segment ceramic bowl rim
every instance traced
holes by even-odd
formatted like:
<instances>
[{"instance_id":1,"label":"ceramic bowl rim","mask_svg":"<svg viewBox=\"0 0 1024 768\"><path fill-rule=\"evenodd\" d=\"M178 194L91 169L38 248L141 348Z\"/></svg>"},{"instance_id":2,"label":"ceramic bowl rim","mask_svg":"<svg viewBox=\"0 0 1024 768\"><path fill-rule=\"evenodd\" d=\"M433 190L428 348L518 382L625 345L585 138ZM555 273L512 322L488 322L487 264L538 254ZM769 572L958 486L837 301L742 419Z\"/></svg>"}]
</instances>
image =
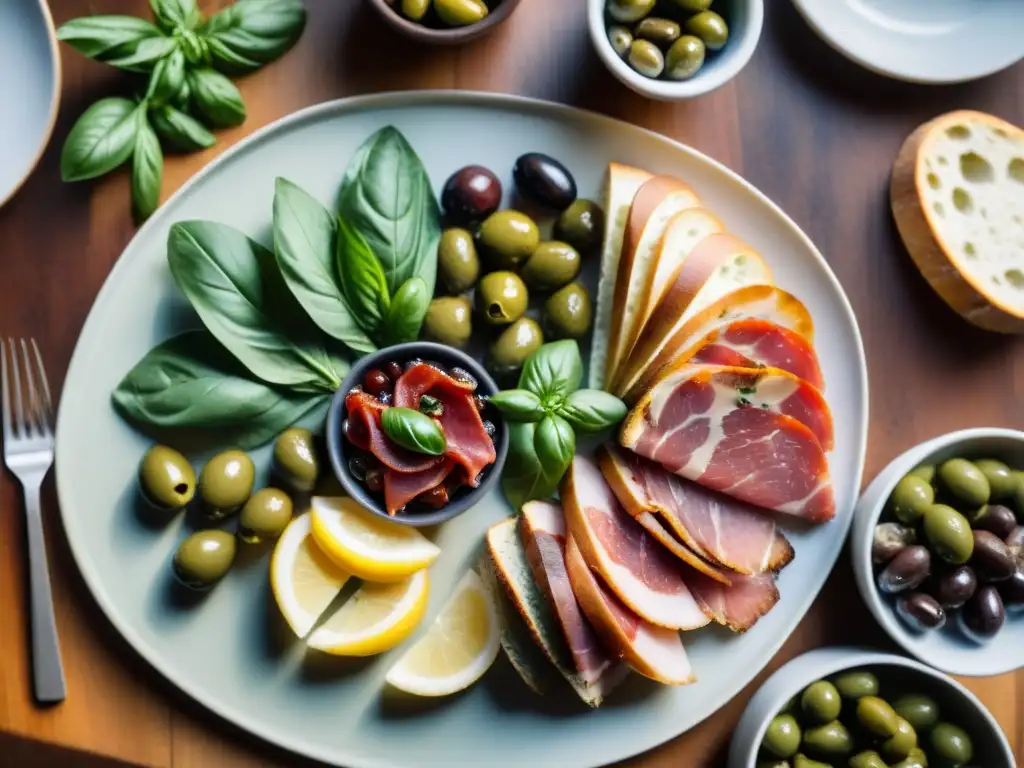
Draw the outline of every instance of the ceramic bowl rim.
<instances>
[{"instance_id":1,"label":"ceramic bowl rim","mask_svg":"<svg viewBox=\"0 0 1024 768\"><path fill-rule=\"evenodd\" d=\"M467 42L482 36L492 31L509 17L522 0L504 0L482 20L467 26L448 29L437 29L419 24L404 18L385 0L368 0L371 4L389 26L410 38L429 44L452 45Z\"/></svg>"}]
</instances>

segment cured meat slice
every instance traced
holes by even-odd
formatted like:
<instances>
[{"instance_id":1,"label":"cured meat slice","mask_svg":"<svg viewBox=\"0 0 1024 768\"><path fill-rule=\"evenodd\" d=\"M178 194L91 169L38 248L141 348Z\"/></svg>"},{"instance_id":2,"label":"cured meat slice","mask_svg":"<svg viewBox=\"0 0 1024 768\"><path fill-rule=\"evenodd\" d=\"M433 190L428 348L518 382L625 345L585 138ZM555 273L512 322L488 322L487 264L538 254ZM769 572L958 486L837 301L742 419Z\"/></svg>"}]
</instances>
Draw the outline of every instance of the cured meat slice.
<instances>
[{"instance_id":1,"label":"cured meat slice","mask_svg":"<svg viewBox=\"0 0 1024 768\"><path fill-rule=\"evenodd\" d=\"M738 320L747 318L767 319L813 342L813 322L805 306L795 297L785 291L769 285L747 285L723 296L694 314L667 337L662 334L645 334L623 367L622 374L612 391L628 403L634 403L659 379L681 361L689 360L710 333L725 327ZM656 321L653 315L648 327L653 327ZM676 325L674 316L670 319Z\"/></svg>"},{"instance_id":2,"label":"cured meat slice","mask_svg":"<svg viewBox=\"0 0 1024 768\"><path fill-rule=\"evenodd\" d=\"M601 447L598 452L599 465L606 480L627 512L642 522L644 516L656 517L659 523L663 521L679 539L692 557L682 557L690 566L718 581L729 584L736 576L730 572L727 579L716 578L715 573L694 564L692 559L705 560L737 573L750 575L779 570L793 559L793 549L770 517L752 505L709 489L671 473L660 465L623 448L610 444Z\"/></svg>"},{"instance_id":3,"label":"cured meat slice","mask_svg":"<svg viewBox=\"0 0 1024 768\"><path fill-rule=\"evenodd\" d=\"M660 683L671 685L684 685L694 682L696 678L678 633L649 623L634 613L606 588L590 569L574 539L570 535L566 548L566 566L574 592L584 612L608 647L624 659L637 672Z\"/></svg>"},{"instance_id":4,"label":"cured meat slice","mask_svg":"<svg viewBox=\"0 0 1024 768\"><path fill-rule=\"evenodd\" d=\"M604 675L617 674L618 661L607 654L599 643L594 631L580 609L568 578L565 562L566 525L563 510L557 503L534 501L523 505L520 526L527 557L535 580L548 599L560 623L577 670L586 685L595 685Z\"/></svg>"},{"instance_id":5,"label":"cured meat slice","mask_svg":"<svg viewBox=\"0 0 1024 768\"><path fill-rule=\"evenodd\" d=\"M577 542L589 567L600 573L605 582L630 609L649 622L672 629L693 629L706 625L708 619L696 604L683 579L679 562L623 510L595 464L587 458L576 455L562 481L560 495L564 508L568 529Z\"/></svg>"},{"instance_id":6,"label":"cured meat slice","mask_svg":"<svg viewBox=\"0 0 1024 768\"><path fill-rule=\"evenodd\" d=\"M835 502L825 453L811 429L795 419L749 402L741 402L732 372L718 380L719 370L704 365L674 373L645 395L627 416L620 431L620 445L659 463L676 474L756 505L801 517L820 523L835 517Z\"/></svg>"},{"instance_id":7,"label":"cured meat slice","mask_svg":"<svg viewBox=\"0 0 1024 768\"><path fill-rule=\"evenodd\" d=\"M395 384L394 405L418 410L421 396L428 394L438 399L443 404L443 411L437 418L447 440L446 456L463 465L469 486L476 487L479 483L479 473L496 459L496 450L483 425L482 419L475 405L472 386L449 376L431 365L423 363L413 366L402 375Z\"/></svg>"},{"instance_id":8,"label":"cured meat slice","mask_svg":"<svg viewBox=\"0 0 1024 768\"><path fill-rule=\"evenodd\" d=\"M793 374L820 390L824 390L824 381L817 356L812 344L803 336L769 320L748 318L736 321L706 336L689 362L740 367L767 367L778 368Z\"/></svg>"},{"instance_id":9,"label":"cured meat slice","mask_svg":"<svg viewBox=\"0 0 1024 768\"><path fill-rule=\"evenodd\" d=\"M388 439L380 425L381 416L384 406L379 400L365 392L355 391L347 395L345 401L348 423L348 439L357 448L370 451L387 469L402 473L417 473L438 467L443 463L443 457L426 455L406 450Z\"/></svg>"},{"instance_id":10,"label":"cured meat slice","mask_svg":"<svg viewBox=\"0 0 1024 768\"><path fill-rule=\"evenodd\" d=\"M689 572L687 579L699 604L712 620L727 627L736 632L744 632L749 629L779 601L779 594L773 573L767 573L751 576L740 576L728 587L697 572Z\"/></svg>"},{"instance_id":11,"label":"cured meat slice","mask_svg":"<svg viewBox=\"0 0 1024 768\"><path fill-rule=\"evenodd\" d=\"M417 472L402 472L387 468L384 473L384 490L385 506L389 515L394 515L420 494L430 490L444 482L454 466L454 460L443 458L437 465Z\"/></svg>"}]
</instances>

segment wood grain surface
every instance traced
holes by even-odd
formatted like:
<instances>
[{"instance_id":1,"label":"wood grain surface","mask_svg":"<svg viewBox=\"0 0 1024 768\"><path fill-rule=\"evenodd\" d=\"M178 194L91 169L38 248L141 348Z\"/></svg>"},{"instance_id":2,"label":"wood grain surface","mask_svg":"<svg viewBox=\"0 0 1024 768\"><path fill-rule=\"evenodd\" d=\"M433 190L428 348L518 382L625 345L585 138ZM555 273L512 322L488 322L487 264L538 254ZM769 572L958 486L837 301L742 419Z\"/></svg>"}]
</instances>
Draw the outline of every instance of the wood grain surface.
<instances>
[{"instance_id":1,"label":"wood grain surface","mask_svg":"<svg viewBox=\"0 0 1024 768\"><path fill-rule=\"evenodd\" d=\"M916 125L948 109L975 108L1024 124L1024 63L982 81L951 87L924 87L888 81L849 64L814 36L786 0L770 0L764 33L754 58L737 79L711 94L679 105L646 101L612 80L591 49L582 0L525 0L511 19L489 38L453 50L415 47L386 29L363 0L306 0L311 17L300 44L279 62L239 82L250 113L243 127L218 133L218 146L203 153L168 158L164 175L163 198L225 148L274 119L310 104L350 95L400 89L455 88L518 93L584 107L650 128L691 145L740 173L780 205L810 236L829 260L853 304L865 342L871 387L869 445L864 481L870 480L890 459L916 442L953 429L985 425L1024 428L1024 342L970 328L930 291L901 246L888 211L888 173L900 144ZM26 648L24 530L19 492L11 476L0 477L0 765L128 765L185 768L306 765L226 725L187 700L147 667L104 619L81 580L64 540L50 480L44 499L59 628L68 681L68 698L62 705L41 711L31 703ZM61 184L58 169L59 147L75 119L96 98L126 90L125 77L61 45L64 79L59 120L50 147L29 182L0 213L0 334L35 336L43 349L53 384L59 388L83 321L109 270L133 234L127 177L122 171L95 183ZM861 643L894 650L858 599L845 553L809 614L766 670L724 709L675 741L628 763L642 768L722 766L732 730L748 698L771 670L805 650L826 644ZM995 678L965 680L995 714L1024 762L1024 672ZM50 0L57 23L88 13L148 13L146 0ZM60 746L93 754L72 761ZM473 126L452 125L452 141Z\"/></svg>"}]
</instances>

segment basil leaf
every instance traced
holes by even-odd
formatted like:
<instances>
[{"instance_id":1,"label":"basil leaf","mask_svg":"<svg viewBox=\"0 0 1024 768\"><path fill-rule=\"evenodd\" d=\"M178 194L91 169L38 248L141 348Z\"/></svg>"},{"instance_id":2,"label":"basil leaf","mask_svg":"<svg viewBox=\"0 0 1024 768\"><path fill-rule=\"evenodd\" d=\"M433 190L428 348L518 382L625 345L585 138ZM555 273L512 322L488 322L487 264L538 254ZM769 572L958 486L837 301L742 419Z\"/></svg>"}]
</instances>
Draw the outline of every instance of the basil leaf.
<instances>
[{"instance_id":1,"label":"basil leaf","mask_svg":"<svg viewBox=\"0 0 1024 768\"><path fill-rule=\"evenodd\" d=\"M554 467L550 474L539 460L535 448L535 440L538 424L532 423L511 423L507 425L509 431L510 441L507 459L502 474L501 482L504 495L517 512L524 503L531 500L542 500L550 498L556 491L565 468Z\"/></svg>"},{"instance_id":2,"label":"basil leaf","mask_svg":"<svg viewBox=\"0 0 1024 768\"><path fill-rule=\"evenodd\" d=\"M215 67L231 74L244 74L252 71L282 55L299 39L305 26L306 12L301 0L240 0L210 18L202 28Z\"/></svg>"},{"instance_id":3,"label":"basil leaf","mask_svg":"<svg viewBox=\"0 0 1024 768\"><path fill-rule=\"evenodd\" d=\"M211 59L206 41L190 29L180 33L180 44L188 63L192 66L202 66L206 67L210 65Z\"/></svg>"},{"instance_id":4,"label":"basil leaf","mask_svg":"<svg viewBox=\"0 0 1024 768\"><path fill-rule=\"evenodd\" d=\"M69 20L56 29L56 38L67 43L85 56L102 61L112 57L128 55L142 41L148 38L162 37L161 31L153 24L143 19L125 15L96 15Z\"/></svg>"},{"instance_id":5,"label":"basil leaf","mask_svg":"<svg viewBox=\"0 0 1024 768\"><path fill-rule=\"evenodd\" d=\"M563 340L543 345L526 360L519 381L519 387L530 391L537 395L547 407L557 409L568 396L579 388L583 372L583 365L578 345L575 340Z\"/></svg>"},{"instance_id":6,"label":"basil leaf","mask_svg":"<svg viewBox=\"0 0 1024 768\"><path fill-rule=\"evenodd\" d=\"M162 139L173 148L182 151L195 151L213 146L215 142L215 137L206 127L186 113L168 105L151 108L149 115L150 123L158 135Z\"/></svg>"},{"instance_id":7,"label":"basil leaf","mask_svg":"<svg viewBox=\"0 0 1024 768\"><path fill-rule=\"evenodd\" d=\"M569 466L575 453L576 444L573 429L567 421L558 415L548 415L538 423L534 441L534 446L537 457L549 477L557 476L559 480Z\"/></svg>"},{"instance_id":8,"label":"basil leaf","mask_svg":"<svg viewBox=\"0 0 1024 768\"><path fill-rule=\"evenodd\" d=\"M391 301L385 320L384 329L385 344L390 345L414 341L419 337L421 327L431 300L431 294L422 278L414 277L404 283Z\"/></svg>"},{"instance_id":9,"label":"basil leaf","mask_svg":"<svg viewBox=\"0 0 1024 768\"><path fill-rule=\"evenodd\" d=\"M151 73L146 97L147 101L153 104L162 104L172 101L182 89L185 82L186 74L185 56L181 49L176 49L168 56L158 62Z\"/></svg>"},{"instance_id":10,"label":"basil leaf","mask_svg":"<svg viewBox=\"0 0 1024 768\"><path fill-rule=\"evenodd\" d=\"M158 25L167 32L174 32L179 29L190 29L198 20L198 13L195 0L150 0L151 9Z\"/></svg>"},{"instance_id":11,"label":"basil leaf","mask_svg":"<svg viewBox=\"0 0 1024 768\"><path fill-rule=\"evenodd\" d=\"M168 261L173 277L208 329L249 371L264 381L302 391L334 392L341 383L336 361L323 346L318 332L288 290L277 268L274 254L232 227L208 221L188 221L175 223L168 234Z\"/></svg>"},{"instance_id":12,"label":"basil leaf","mask_svg":"<svg viewBox=\"0 0 1024 768\"><path fill-rule=\"evenodd\" d=\"M213 37L205 37L203 40L209 53L212 65L216 69L226 74L235 76L244 75L255 71L260 68L262 64L243 55L231 48L225 43Z\"/></svg>"},{"instance_id":13,"label":"basil leaf","mask_svg":"<svg viewBox=\"0 0 1024 768\"><path fill-rule=\"evenodd\" d=\"M222 74L210 68L201 68L190 71L188 75L191 101L199 115L210 125L218 128L236 126L244 122L246 115L245 105L238 90L229 79Z\"/></svg>"},{"instance_id":14,"label":"basil leaf","mask_svg":"<svg viewBox=\"0 0 1024 768\"><path fill-rule=\"evenodd\" d=\"M488 402L494 406L508 422L538 422L545 416L545 411L539 397L535 394L525 389L513 389L501 391L489 397Z\"/></svg>"},{"instance_id":15,"label":"basil leaf","mask_svg":"<svg viewBox=\"0 0 1024 768\"><path fill-rule=\"evenodd\" d=\"M446 449L446 438L440 426L435 420L424 414L410 408L392 407L385 409L382 413L381 425L384 432L390 439L400 446L414 452L437 456L442 455Z\"/></svg>"},{"instance_id":16,"label":"basil leaf","mask_svg":"<svg viewBox=\"0 0 1024 768\"><path fill-rule=\"evenodd\" d=\"M340 279L349 309L364 330L373 336L380 328L390 304L390 297L388 287L381 264L364 237L342 218L337 219L338 234L337 245L337 262Z\"/></svg>"},{"instance_id":17,"label":"basil leaf","mask_svg":"<svg viewBox=\"0 0 1024 768\"><path fill-rule=\"evenodd\" d=\"M146 220L158 207L162 179L163 157L157 135L149 124L146 107L143 103L136 111L137 127L132 162L131 186L134 211L139 220Z\"/></svg>"},{"instance_id":18,"label":"basil leaf","mask_svg":"<svg viewBox=\"0 0 1024 768\"><path fill-rule=\"evenodd\" d=\"M621 422L628 412L627 406L618 398L604 391L593 389L584 389L571 393L557 413L576 429L582 432L597 432L616 425Z\"/></svg>"},{"instance_id":19,"label":"basil leaf","mask_svg":"<svg viewBox=\"0 0 1024 768\"><path fill-rule=\"evenodd\" d=\"M389 291L393 293L412 276L421 276L432 294L436 276L437 247L440 236L440 211L427 173L419 157L397 129L388 125L373 135L359 148L347 167L340 194L339 207L340 215L363 234L383 267Z\"/></svg>"},{"instance_id":20,"label":"basil leaf","mask_svg":"<svg viewBox=\"0 0 1024 768\"><path fill-rule=\"evenodd\" d=\"M133 151L137 126L135 115L136 104L127 99L112 97L96 101L75 123L63 145L60 162L62 180L66 182L95 178L116 168L126 161Z\"/></svg>"},{"instance_id":21,"label":"basil leaf","mask_svg":"<svg viewBox=\"0 0 1024 768\"><path fill-rule=\"evenodd\" d=\"M318 202L295 184L283 178L277 178L273 208L273 231L277 263L282 276L292 293L321 330L358 352L374 352L376 347L355 319L344 295L336 264L337 236L338 225L334 216Z\"/></svg>"},{"instance_id":22,"label":"basil leaf","mask_svg":"<svg viewBox=\"0 0 1024 768\"><path fill-rule=\"evenodd\" d=\"M173 38L165 37L149 37L138 42L130 51L112 58L105 59L107 64L129 71L145 73L151 71L160 60L169 55L177 48L177 43Z\"/></svg>"}]
</instances>

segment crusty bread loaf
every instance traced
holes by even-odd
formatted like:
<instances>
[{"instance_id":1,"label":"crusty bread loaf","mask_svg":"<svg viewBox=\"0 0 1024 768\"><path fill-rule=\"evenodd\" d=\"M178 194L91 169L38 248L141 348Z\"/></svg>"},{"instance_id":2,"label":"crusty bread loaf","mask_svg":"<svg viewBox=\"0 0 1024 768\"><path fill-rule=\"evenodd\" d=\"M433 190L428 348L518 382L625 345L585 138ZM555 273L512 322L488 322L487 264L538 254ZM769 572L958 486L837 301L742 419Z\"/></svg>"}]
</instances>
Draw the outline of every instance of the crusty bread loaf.
<instances>
[{"instance_id":1,"label":"crusty bread loaf","mask_svg":"<svg viewBox=\"0 0 1024 768\"><path fill-rule=\"evenodd\" d=\"M1008 333L1024 333L1024 131L989 114L971 111L955 111L938 117L916 129L904 143L894 165L891 182L891 205L899 232L915 264L937 293L967 321L989 330Z\"/></svg>"}]
</instances>

